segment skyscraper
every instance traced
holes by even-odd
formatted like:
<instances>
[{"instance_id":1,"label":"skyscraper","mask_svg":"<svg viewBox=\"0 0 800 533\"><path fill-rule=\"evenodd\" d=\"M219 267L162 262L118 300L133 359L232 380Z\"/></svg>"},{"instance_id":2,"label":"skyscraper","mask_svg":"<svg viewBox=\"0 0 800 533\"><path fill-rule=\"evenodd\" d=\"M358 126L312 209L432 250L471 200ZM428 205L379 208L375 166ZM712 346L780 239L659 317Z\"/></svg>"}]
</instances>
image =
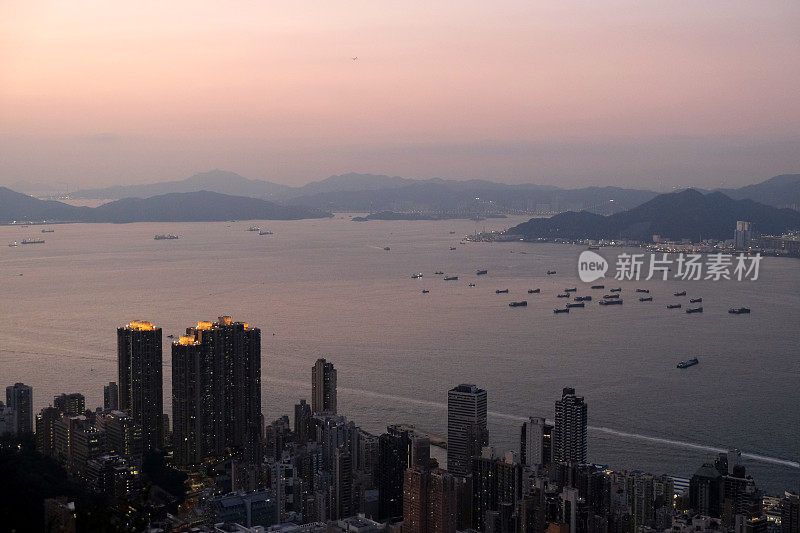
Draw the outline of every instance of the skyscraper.
<instances>
[{"instance_id":1,"label":"skyscraper","mask_svg":"<svg viewBox=\"0 0 800 533\"><path fill-rule=\"evenodd\" d=\"M17 383L6 388L6 399L7 409L12 410L11 423L6 419L7 431L14 434L32 433L34 429L33 420L33 388L22 383Z\"/></svg>"},{"instance_id":2,"label":"skyscraper","mask_svg":"<svg viewBox=\"0 0 800 533\"><path fill-rule=\"evenodd\" d=\"M176 458L182 464L196 464L205 458L223 454L226 448L242 453L242 459L248 464L260 463L261 454L260 345L260 330L242 322L233 322L230 317L223 316L216 322L200 322L172 345L173 417L173 440Z\"/></svg>"},{"instance_id":3,"label":"skyscraper","mask_svg":"<svg viewBox=\"0 0 800 533\"><path fill-rule=\"evenodd\" d=\"M586 463L587 459L587 406L582 397L576 397L574 388L563 388L562 399L555 402L555 421L553 445L553 461Z\"/></svg>"},{"instance_id":4,"label":"skyscraper","mask_svg":"<svg viewBox=\"0 0 800 533\"><path fill-rule=\"evenodd\" d=\"M77 393L71 393L69 394L63 394L54 397L53 406L62 413L69 416L85 414L85 398L83 394Z\"/></svg>"},{"instance_id":5,"label":"skyscraper","mask_svg":"<svg viewBox=\"0 0 800 533\"><path fill-rule=\"evenodd\" d=\"M522 466L514 460L513 453L504 458L495 457L491 447L485 447L481 457L472 457L471 462L472 486L472 527L478 530L483 530L486 526L486 513L490 511L500 511L502 504L510 505L510 509L514 509L522 494Z\"/></svg>"},{"instance_id":6,"label":"skyscraper","mask_svg":"<svg viewBox=\"0 0 800 533\"><path fill-rule=\"evenodd\" d=\"M108 385L104 386L104 410L119 410L119 404L118 395L119 395L117 383L112 381Z\"/></svg>"},{"instance_id":7,"label":"skyscraper","mask_svg":"<svg viewBox=\"0 0 800 533\"><path fill-rule=\"evenodd\" d=\"M380 519L386 519L402 516L403 510L403 492L404 476L406 469L412 466L413 444L410 432L397 426L389 426L386 433L379 436L378 484L379 496L379 510L378 515Z\"/></svg>"},{"instance_id":8,"label":"skyscraper","mask_svg":"<svg viewBox=\"0 0 800 533\"><path fill-rule=\"evenodd\" d=\"M135 423L142 427L143 448L146 451L163 447L163 427L162 423L163 405L162 360L162 330L149 322L139 321L132 321L128 325L118 328L118 360L119 408L131 415Z\"/></svg>"},{"instance_id":9,"label":"skyscraper","mask_svg":"<svg viewBox=\"0 0 800 533\"><path fill-rule=\"evenodd\" d=\"M324 358L319 358L312 368L312 413L315 415L322 413L337 414L337 372L332 363L328 363Z\"/></svg>"},{"instance_id":10,"label":"skyscraper","mask_svg":"<svg viewBox=\"0 0 800 533\"><path fill-rule=\"evenodd\" d=\"M303 444L307 443L312 436L311 434L312 426L312 416L311 409L306 400L301 399L299 403L295 405L294 418L294 426L295 438L297 442Z\"/></svg>"},{"instance_id":11,"label":"skyscraper","mask_svg":"<svg viewBox=\"0 0 800 533\"><path fill-rule=\"evenodd\" d=\"M462 384L448 391L448 401L447 470L455 475L466 476L469 472L471 458L480 455L482 447L488 445L487 412L487 392L471 384Z\"/></svg>"},{"instance_id":12,"label":"skyscraper","mask_svg":"<svg viewBox=\"0 0 800 533\"><path fill-rule=\"evenodd\" d=\"M549 461L549 440L552 430L552 426L546 423L545 419L540 417L530 417L528 421L523 423L520 433L520 462L525 466L534 468L544 465Z\"/></svg>"},{"instance_id":13,"label":"skyscraper","mask_svg":"<svg viewBox=\"0 0 800 533\"><path fill-rule=\"evenodd\" d=\"M334 458L334 466L333 470L334 478L332 514L335 514L335 518L342 519L351 516L355 514L355 510L353 494L353 467L352 456L346 447L342 446L335 451Z\"/></svg>"}]
</instances>

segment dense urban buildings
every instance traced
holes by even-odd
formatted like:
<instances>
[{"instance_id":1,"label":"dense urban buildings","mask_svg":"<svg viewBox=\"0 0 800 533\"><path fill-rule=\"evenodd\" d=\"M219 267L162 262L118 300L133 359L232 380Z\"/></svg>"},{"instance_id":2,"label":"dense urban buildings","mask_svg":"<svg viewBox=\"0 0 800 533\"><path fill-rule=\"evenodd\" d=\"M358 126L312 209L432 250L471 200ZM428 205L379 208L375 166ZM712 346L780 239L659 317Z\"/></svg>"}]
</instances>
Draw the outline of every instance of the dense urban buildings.
<instances>
[{"instance_id":1,"label":"dense urban buildings","mask_svg":"<svg viewBox=\"0 0 800 533\"><path fill-rule=\"evenodd\" d=\"M464 476L469 473L470 458L479 455L483 446L488 445L487 413L487 392L471 384L462 384L448 391L447 414L447 470L455 475Z\"/></svg>"},{"instance_id":2,"label":"dense urban buildings","mask_svg":"<svg viewBox=\"0 0 800 533\"><path fill-rule=\"evenodd\" d=\"M336 412L336 371L333 364L320 358L312 367L311 388L316 409L303 398L295 405L293 423L287 415L262 425L260 387L260 329L224 316L213 322L198 322L172 343L172 431L147 395L160 389L153 366L160 358L160 331L148 322L132 322L118 331L121 392L116 402L114 382L104 387L103 408L87 409L82 393L58 394L35 417L35 452L58 463L73 484L103 499L109 518L132 529L174 530L262 532L363 532L450 533L475 531L513 533L798 533L798 495L791 492L767 498L744 468L738 449L717 455L686 480L634 470L615 470L587 463L587 403L567 386L555 404L553 425L543 416L531 416L520 426L519 449L498 454L489 443L487 427L487 392L473 384L461 384L447 391L447 441L395 423L376 436ZM7 405L0 405L0 432L24 439L26 411L30 413L33 390L19 382L7 388ZM58 531L76 530L87 500L61 497L44 500L44 523ZM431 446L447 446L447 469L441 468L431 453Z\"/></svg>"},{"instance_id":3,"label":"dense urban buildings","mask_svg":"<svg viewBox=\"0 0 800 533\"><path fill-rule=\"evenodd\" d=\"M141 426L144 450L161 449L164 443L163 428L163 389L162 366L162 330L150 322L142 321L133 321L117 330L118 344L118 363L119 409L130 413L134 421Z\"/></svg>"}]
</instances>

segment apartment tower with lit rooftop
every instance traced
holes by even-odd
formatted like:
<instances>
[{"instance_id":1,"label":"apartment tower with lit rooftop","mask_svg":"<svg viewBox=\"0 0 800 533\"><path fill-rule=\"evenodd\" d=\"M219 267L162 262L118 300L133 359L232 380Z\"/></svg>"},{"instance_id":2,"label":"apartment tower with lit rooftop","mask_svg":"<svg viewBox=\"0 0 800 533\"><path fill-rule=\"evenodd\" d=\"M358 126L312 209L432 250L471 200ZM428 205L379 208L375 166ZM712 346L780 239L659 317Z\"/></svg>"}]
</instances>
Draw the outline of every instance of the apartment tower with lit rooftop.
<instances>
[{"instance_id":1,"label":"apartment tower with lit rooftop","mask_svg":"<svg viewBox=\"0 0 800 533\"><path fill-rule=\"evenodd\" d=\"M143 450L162 449L164 440L163 431L162 333L161 328L155 327L151 322L133 321L125 326L118 328L118 379L119 409L128 413L141 428Z\"/></svg>"}]
</instances>

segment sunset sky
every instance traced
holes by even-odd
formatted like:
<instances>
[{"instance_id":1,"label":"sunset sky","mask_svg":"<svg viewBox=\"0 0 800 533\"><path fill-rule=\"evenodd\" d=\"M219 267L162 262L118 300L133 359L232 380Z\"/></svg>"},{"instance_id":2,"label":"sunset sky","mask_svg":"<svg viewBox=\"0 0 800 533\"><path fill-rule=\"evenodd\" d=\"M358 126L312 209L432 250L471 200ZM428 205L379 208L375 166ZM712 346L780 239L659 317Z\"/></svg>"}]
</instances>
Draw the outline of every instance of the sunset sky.
<instances>
[{"instance_id":1,"label":"sunset sky","mask_svg":"<svg viewBox=\"0 0 800 533\"><path fill-rule=\"evenodd\" d=\"M70 188L181 179L197 172L219 167L251 177L295 185L349 171L415 177L484 178L513 183L532 182L570 187L607 184L663 189L675 186L737 186L800 170L800 1L707 0L283 1L8 1L0 2L0 184L28 181L69 184Z\"/></svg>"}]
</instances>

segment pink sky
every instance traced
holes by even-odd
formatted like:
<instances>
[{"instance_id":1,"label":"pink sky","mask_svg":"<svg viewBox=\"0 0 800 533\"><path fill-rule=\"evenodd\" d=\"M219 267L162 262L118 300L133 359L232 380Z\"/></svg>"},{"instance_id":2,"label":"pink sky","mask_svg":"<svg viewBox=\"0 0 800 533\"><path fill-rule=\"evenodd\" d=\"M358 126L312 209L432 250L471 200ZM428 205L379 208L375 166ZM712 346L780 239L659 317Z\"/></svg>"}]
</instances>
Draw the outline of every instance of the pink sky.
<instances>
[{"instance_id":1,"label":"pink sky","mask_svg":"<svg viewBox=\"0 0 800 533\"><path fill-rule=\"evenodd\" d=\"M0 184L26 180L88 186L178 179L209 168L225 168L249 176L295 185L349 171L423 177L474 178L580 186L586 184L731 186L758 181L782 172L800 172L800 1L740 0L590 0L286 2L252 1L101 2L84 0L0 3Z\"/></svg>"}]
</instances>

